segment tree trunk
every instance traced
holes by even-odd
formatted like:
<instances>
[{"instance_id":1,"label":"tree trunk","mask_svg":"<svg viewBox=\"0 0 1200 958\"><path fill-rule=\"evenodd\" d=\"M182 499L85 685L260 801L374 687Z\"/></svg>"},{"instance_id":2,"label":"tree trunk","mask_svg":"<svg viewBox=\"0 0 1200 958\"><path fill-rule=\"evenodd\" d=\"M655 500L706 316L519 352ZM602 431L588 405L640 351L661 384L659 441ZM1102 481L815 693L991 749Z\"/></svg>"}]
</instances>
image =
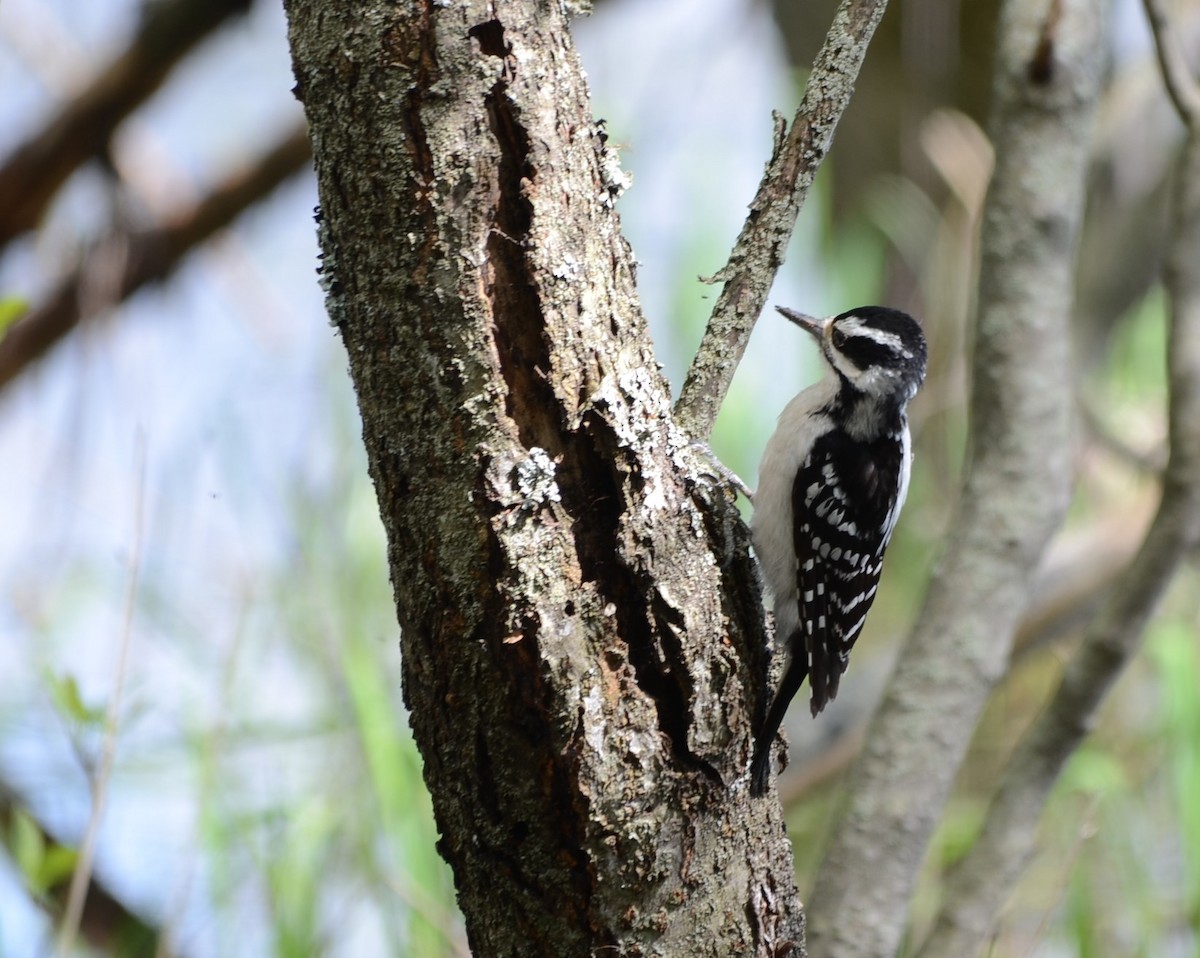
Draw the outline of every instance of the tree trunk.
<instances>
[{"instance_id":1,"label":"tree trunk","mask_svg":"<svg viewBox=\"0 0 1200 958\"><path fill-rule=\"evenodd\" d=\"M778 803L749 799L747 775L752 717L761 706L764 638L759 590L736 509L671 419L668 389L654 359L634 288L633 261L612 206L625 181L590 110L584 79L566 26L566 3L331 2L288 0L296 85L310 120L321 202L319 222L328 310L347 347L383 522L401 627L405 697L473 949L477 955L803 955L803 920Z\"/></svg>"}]
</instances>

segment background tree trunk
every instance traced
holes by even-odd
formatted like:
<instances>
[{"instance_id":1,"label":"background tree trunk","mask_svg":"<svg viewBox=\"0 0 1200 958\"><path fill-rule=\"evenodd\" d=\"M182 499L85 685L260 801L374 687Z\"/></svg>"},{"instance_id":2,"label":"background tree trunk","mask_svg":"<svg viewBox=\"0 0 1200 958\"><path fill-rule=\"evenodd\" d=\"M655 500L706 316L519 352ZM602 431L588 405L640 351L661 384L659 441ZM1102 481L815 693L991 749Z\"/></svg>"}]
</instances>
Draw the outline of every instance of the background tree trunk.
<instances>
[{"instance_id":1,"label":"background tree trunk","mask_svg":"<svg viewBox=\"0 0 1200 958\"><path fill-rule=\"evenodd\" d=\"M968 446L961 497L921 613L874 716L811 897L815 951L830 958L880 958L894 954L901 943L918 871L987 698L1006 670L1014 636L1044 550L1067 511L1072 482L1070 310L1075 243L1082 214L1087 151L1106 58L1106 4L1092 0L1045 4L1039 0L1005 0L998 26L995 89L991 135L997 160L984 209L978 304L974 330Z\"/></svg>"},{"instance_id":2,"label":"background tree trunk","mask_svg":"<svg viewBox=\"0 0 1200 958\"><path fill-rule=\"evenodd\" d=\"M802 955L803 920L778 803L750 801L745 773L762 666L761 601L740 521L728 495L709 480L671 419L668 390L652 354L634 288L633 262L612 207L624 179L591 110L561 4L530 2L442 4L287 2L297 87L310 119L321 200L321 241L330 315L345 339L383 520L402 630L405 694L473 950L479 955Z\"/></svg>"}]
</instances>

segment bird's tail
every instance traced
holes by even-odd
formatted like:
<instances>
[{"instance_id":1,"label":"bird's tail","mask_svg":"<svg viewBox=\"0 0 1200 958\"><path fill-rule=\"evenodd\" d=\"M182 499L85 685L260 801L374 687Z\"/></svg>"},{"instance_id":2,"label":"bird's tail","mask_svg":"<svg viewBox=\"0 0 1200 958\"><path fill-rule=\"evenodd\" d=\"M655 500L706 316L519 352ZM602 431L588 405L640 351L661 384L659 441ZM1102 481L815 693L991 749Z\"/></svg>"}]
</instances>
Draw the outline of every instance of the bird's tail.
<instances>
[{"instance_id":1,"label":"bird's tail","mask_svg":"<svg viewBox=\"0 0 1200 958\"><path fill-rule=\"evenodd\" d=\"M773 745L789 705L808 673L808 656L805 650L804 640L798 631L788 639L793 652L779 688L772 702L765 719L755 736L755 745L751 768L751 794L757 797L766 793L769 778Z\"/></svg>"}]
</instances>

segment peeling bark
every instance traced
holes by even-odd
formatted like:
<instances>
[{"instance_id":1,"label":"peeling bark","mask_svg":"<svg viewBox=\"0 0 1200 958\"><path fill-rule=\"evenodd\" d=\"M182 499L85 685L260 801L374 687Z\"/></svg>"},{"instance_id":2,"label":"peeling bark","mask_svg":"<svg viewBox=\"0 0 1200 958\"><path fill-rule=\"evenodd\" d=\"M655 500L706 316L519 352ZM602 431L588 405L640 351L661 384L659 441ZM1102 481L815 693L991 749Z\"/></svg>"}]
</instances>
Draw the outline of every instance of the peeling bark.
<instances>
[{"instance_id":1,"label":"peeling bark","mask_svg":"<svg viewBox=\"0 0 1200 958\"><path fill-rule=\"evenodd\" d=\"M562 6L553 3L319 2L287 2L298 94L309 115L321 200L320 233L329 312L347 347L381 512L402 632L404 692L473 949L478 955L803 955L803 918L778 805L750 800L745 772L764 665L761 596L733 501L705 472L676 424L636 297L632 258L612 205L623 184L602 128L594 122Z\"/></svg>"}]
</instances>

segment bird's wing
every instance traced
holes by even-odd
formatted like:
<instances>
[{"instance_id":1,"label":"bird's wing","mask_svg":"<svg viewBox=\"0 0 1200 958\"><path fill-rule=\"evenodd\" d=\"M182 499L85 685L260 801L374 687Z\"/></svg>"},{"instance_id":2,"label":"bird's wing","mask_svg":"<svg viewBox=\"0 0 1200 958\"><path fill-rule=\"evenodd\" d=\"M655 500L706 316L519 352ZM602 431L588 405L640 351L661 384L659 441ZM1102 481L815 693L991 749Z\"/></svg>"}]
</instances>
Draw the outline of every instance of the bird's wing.
<instances>
[{"instance_id":1,"label":"bird's wing","mask_svg":"<svg viewBox=\"0 0 1200 958\"><path fill-rule=\"evenodd\" d=\"M793 655L807 655L813 716L836 696L841 675L846 669L850 651L861 630L878 588L884 551L893 525L904 449L900 437L887 437L869 446L856 442L837 430L819 438L795 479L792 494L798 601L803 647L797 642Z\"/></svg>"}]
</instances>

